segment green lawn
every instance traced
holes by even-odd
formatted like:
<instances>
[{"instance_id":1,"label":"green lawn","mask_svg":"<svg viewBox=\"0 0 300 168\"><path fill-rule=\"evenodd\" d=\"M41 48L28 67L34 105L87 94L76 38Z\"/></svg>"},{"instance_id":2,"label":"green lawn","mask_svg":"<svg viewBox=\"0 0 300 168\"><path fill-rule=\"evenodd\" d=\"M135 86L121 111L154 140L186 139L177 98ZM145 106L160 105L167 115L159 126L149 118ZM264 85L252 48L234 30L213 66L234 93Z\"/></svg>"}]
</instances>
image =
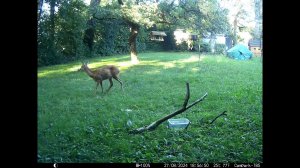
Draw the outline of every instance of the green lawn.
<instances>
[{"instance_id":1,"label":"green lawn","mask_svg":"<svg viewBox=\"0 0 300 168\"><path fill-rule=\"evenodd\" d=\"M125 163L140 162L154 163L171 162L223 162L251 162L262 163L262 64L259 57L248 61L238 61L219 55L201 55L200 61L197 53L163 52L139 54L140 64L132 66L128 55L105 57L89 60L91 69L102 65L111 64L117 65L121 69L120 77L124 84L124 91L123 93L118 82L114 80L114 85L108 94L103 95L99 86L97 96L94 92L95 82L83 72L77 72L81 65L80 61L67 64L38 68L38 162L73 162L77 163L86 162ZM185 82L189 82L191 95L189 103L191 103L208 92L206 99L183 113L173 118L186 117L192 122L187 130L172 130L167 128L167 123L163 123L155 131L134 135L128 134L129 130L147 125L164 116L181 108L185 96L186 88ZM219 117L213 124L207 124L219 114L226 110L228 115ZM110 82L104 81L104 90L108 88ZM132 122L131 126L126 125L128 121Z\"/></svg>"}]
</instances>

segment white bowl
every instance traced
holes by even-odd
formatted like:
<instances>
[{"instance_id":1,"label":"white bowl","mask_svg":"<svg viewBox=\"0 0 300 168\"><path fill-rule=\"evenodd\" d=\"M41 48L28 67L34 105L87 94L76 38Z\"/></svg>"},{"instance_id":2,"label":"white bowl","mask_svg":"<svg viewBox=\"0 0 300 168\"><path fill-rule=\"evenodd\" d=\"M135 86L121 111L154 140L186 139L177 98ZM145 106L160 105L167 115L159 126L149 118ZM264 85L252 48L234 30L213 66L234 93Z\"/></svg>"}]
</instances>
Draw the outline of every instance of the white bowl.
<instances>
[{"instance_id":1,"label":"white bowl","mask_svg":"<svg viewBox=\"0 0 300 168\"><path fill-rule=\"evenodd\" d=\"M182 129L186 128L189 124L190 122L188 119L184 118L180 118L176 119L168 119L168 126L169 128Z\"/></svg>"}]
</instances>

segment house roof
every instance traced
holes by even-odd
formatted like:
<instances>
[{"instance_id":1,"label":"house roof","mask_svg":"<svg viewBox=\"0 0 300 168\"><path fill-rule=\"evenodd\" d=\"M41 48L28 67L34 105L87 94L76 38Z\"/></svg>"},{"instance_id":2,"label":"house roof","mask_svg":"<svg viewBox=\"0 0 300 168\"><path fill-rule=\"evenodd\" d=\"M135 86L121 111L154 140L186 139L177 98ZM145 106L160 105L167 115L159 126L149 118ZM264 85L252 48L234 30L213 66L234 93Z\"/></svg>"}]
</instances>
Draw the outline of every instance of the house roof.
<instances>
[{"instance_id":1,"label":"house roof","mask_svg":"<svg viewBox=\"0 0 300 168\"><path fill-rule=\"evenodd\" d=\"M165 32L159 31L151 31L151 35L165 36L167 36Z\"/></svg>"},{"instance_id":2,"label":"house roof","mask_svg":"<svg viewBox=\"0 0 300 168\"><path fill-rule=\"evenodd\" d=\"M249 41L248 46L253 47L261 47L261 40L259 39L252 39L250 40Z\"/></svg>"}]
</instances>

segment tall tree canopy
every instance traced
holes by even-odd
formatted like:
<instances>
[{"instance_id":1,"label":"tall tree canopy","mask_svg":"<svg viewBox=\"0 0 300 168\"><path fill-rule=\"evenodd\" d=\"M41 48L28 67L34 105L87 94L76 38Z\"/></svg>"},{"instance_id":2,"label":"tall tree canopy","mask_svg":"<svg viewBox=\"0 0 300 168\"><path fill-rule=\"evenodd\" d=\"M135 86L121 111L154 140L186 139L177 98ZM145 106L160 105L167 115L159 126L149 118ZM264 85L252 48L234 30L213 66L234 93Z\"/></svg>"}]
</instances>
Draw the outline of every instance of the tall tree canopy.
<instances>
[{"instance_id":1,"label":"tall tree canopy","mask_svg":"<svg viewBox=\"0 0 300 168\"><path fill-rule=\"evenodd\" d=\"M46 4L50 5L50 12L43 11L40 5L38 9L39 18L38 29L38 37L39 65L46 65L60 63L70 60L78 59L95 55L109 55L130 52L132 63L139 63L138 51L143 51L152 44L149 39L148 35L151 30L164 30L170 33L179 28L199 34L208 32L213 33L227 33L229 26L226 16L228 12L219 5L218 0L125 0L91 0L89 4L85 4L83 0L47 0L43 1L39 0L39 4ZM167 37L171 40L173 38Z\"/></svg>"}]
</instances>

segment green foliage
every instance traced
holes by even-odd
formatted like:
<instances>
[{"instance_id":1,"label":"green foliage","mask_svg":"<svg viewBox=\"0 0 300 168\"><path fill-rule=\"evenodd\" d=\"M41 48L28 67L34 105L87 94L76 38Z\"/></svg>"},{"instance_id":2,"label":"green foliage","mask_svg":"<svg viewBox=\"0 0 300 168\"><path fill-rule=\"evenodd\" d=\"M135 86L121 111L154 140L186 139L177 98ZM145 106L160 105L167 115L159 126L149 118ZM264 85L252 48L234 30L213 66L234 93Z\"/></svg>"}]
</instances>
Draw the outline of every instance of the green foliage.
<instances>
[{"instance_id":1,"label":"green foliage","mask_svg":"<svg viewBox=\"0 0 300 168\"><path fill-rule=\"evenodd\" d=\"M200 52L207 52L205 53L211 52L210 44L209 43L201 42L200 45Z\"/></svg>"},{"instance_id":2,"label":"green foliage","mask_svg":"<svg viewBox=\"0 0 300 168\"><path fill-rule=\"evenodd\" d=\"M38 24L38 65L41 66L64 63L70 61L97 56L107 56L111 55L129 53L129 46L128 42L130 34L130 24L137 24L139 28L137 39L137 49L139 53L147 50L158 51L169 50L184 51L188 48L186 44L176 45L174 39L173 31L178 28L182 28L195 33L202 34L206 32L210 32L217 33L226 32L228 28L228 23L226 19L227 11L219 7L218 0L208 1L209 0L201 1L196 0L186 1L177 1L179 2L160 0L158 4L153 1L136 1L134 0L124 1L124 5L120 6L118 1L103 0L99 5L86 6L82 0L60 0L56 1L57 12L54 13L54 39L51 39L50 22L49 14L44 13ZM164 42L153 41L149 40L149 31L152 26L156 27L160 30L166 31L167 35ZM49 1L44 2L49 4Z\"/></svg>"},{"instance_id":3,"label":"green foliage","mask_svg":"<svg viewBox=\"0 0 300 168\"><path fill-rule=\"evenodd\" d=\"M44 15L39 23L38 32L38 66L57 64L75 60L81 57L86 54L86 49L83 43L83 35L85 28L86 19L87 19L85 14L87 9L84 3L80 0L76 0L72 1L68 0L60 0L57 5L59 6L57 13L55 15L55 24L54 45L52 49L51 48L52 43L51 39L50 20L50 15Z\"/></svg>"},{"instance_id":4,"label":"green foliage","mask_svg":"<svg viewBox=\"0 0 300 168\"><path fill-rule=\"evenodd\" d=\"M176 50L179 51L187 51L188 49L188 45L186 41L184 41L180 44L176 45Z\"/></svg>"},{"instance_id":5,"label":"green foliage","mask_svg":"<svg viewBox=\"0 0 300 168\"><path fill-rule=\"evenodd\" d=\"M57 42L56 43L57 50L62 56L65 60L66 61L70 61L75 60L85 54L85 50L83 42L83 34L86 27L86 19L87 17L83 14L86 12L86 8L85 4L81 1L80 0L77 0L73 1L63 1L61 5L57 14L56 29Z\"/></svg>"},{"instance_id":6,"label":"green foliage","mask_svg":"<svg viewBox=\"0 0 300 168\"><path fill-rule=\"evenodd\" d=\"M225 54L226 50L226 45L224 44L215 44L215 53L218 54Z\"/></svg>"},{"instance_id":7,"label":"green foliage","mask_svg":"<svg viewBox=\"0 0 300 168\"><path fill-rule=\"evenodd\" d=\"M52 42L50 38L50 31L49 27L50 23L50 17L48 16L42 16L43 22L41 22L38 31L38 37L37 41L38 45L38 64L39 66L44 65L50 65L60 63L60 58L55 47L51 48Z\"/></svg>"},{"instance_id":8,"label":"green foliage","mask_svg":"<svg viewBox=\"0 0 300 168\"><path fill-rule=\"evenodd\" d=\"M146 50L147 48L147 41L149 41L149 33L151 32L147 31L148 30L144 27L140 27L139 32L139 34L137 38L137 48L138 52L142 52Z\"/></svg>"},{"instance_id":9,"label":"green foliage","mask_svg":"<svg viewBox=\"0 0 300 168\"><path fill-rule=\"evenodd\" d=\"M209 32L215 34L219 33L223 33L228 34L230 30L230 25L227 19L228 11L229 10L221 8L217 0L204 0L206 1L201 1L203 2L199 4L200 11L202 11L203 16L201 20L201 26L200 28L202 32Z\"/></svg>"},{"instance_id":10,"label":"green foliage","mask_svg":"<svg viewBox=\"0 0 300 168\"><path fill-rule=\"evenodd\" d=\"M124 21L120 20L114 20L110 21L104 20L97 23L96 29L95 48L94 46L95 54L98 55L103 56L107 56L115 54L121 54L128 53L129 51L128 39L130 34L129 27ZM146 43L148 36L148 35L144 27L141 27L139 31L139 35L137 39L137 50L140 52L145 51L146 47Z\"/></svg>"},{"instance_id":11,"label":"green foliage","mask_svg":"<svg viewBox=\"0 0 300 168\"><path fill-rule=\"evenodd\" d=\"M128 47L127 43L129 35L128 27L127 26L128 29L124 29L124 25L120 25L125 23L119 20L115 20L109 21L104 20L99 22L98 21L96 28L97 33L95 41L95 46L94 50L96 55L107 56L115 54L120 54L129 52L128 51Z\"/></svg>"},{"instance_id":12,"label":"green foliage","mask_svg":"<svg viewBox=\"0 0 300 168\"><path fill-rule=\"evenodd\" d=\"M107 64L117 65L121 71L120 77L124 84L124 92L122 92L119 84L114 81L114 85L108 94L94 94L95 82L83 72L76 72L81 65L79 61L61 65L38 68L38 92L37 151L39 163L80 163L84 162L91 163L163 163L167 162L196 163L262 163L262 158L262 65L258 57L248 61L238 61L219 55L201 55L200 62L197 54L187 52L140 53L140 65L132 66L127 65L129 59L129 55L122 55L90 59L90 67L94 68ZM208 91L208 97L203 101L174 118L186 117L192 122L187 130L176 131L167 128L165 122L154 131L136 135L127 134L129 130L147 125L160 118L180 108L183 102L186 90L185 85L186 80L190 83L190 104ZM220 117L212 124L207 124L225 109L228 115ZM108 89L109 81L103 81L103 88ZM127 124L128 120L132 122L131 126Z\"/></svg>"},{"instance_id":13,"label":"green foliage","mask_svg":"<svg viewBox=\"0 0 300 168\"><path fill-rule=\"evenodd\" d=\"M162 45L165 44L161 41L148 41L147 44L147 50L150 51L163 51L164 50L164 46Z\"/></svg>"},{"instance_id":14,"label":"green foliage","mask_svg":"<svg viewBox=\"0 0 300 168\"><path fill-rule=\"evenodd\" d=\"M171 50L175 50L176 48L176 44L175 37L173 32L174 31L170 29L166 31L167 36L164 38L164 42L163 47L164 45L164 50L168 50L167 51Z\"/></svg>"}]
</instances>

